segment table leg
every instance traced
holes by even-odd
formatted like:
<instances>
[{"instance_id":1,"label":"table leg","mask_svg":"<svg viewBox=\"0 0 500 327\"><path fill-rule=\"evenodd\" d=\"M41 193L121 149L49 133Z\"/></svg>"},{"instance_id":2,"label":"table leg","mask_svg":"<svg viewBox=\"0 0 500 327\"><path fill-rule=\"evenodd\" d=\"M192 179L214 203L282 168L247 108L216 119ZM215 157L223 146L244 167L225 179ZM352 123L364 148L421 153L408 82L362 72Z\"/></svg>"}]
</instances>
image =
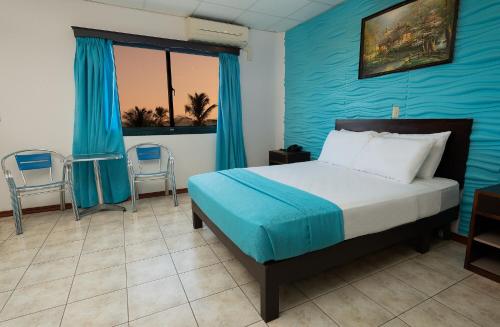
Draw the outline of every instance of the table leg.
<instances>
[{"instance_id":1,"label":"table leg","mask_svg":"<svg viewBox=\"0 0 500 327\"><path fill-rule=\"evenodd\" d=\"M118 205L110 204L105 204L104 201L103 194L101 177L99 163L97 160L94 160L93 163L94 172L96 188L98 199L98 203L96 206L82 210L80 211L79 215L82 216L90 215L96 213L100 211L127 211L124 207Z\"/></svg>"},{"instance_id":2,"label":"table leg","mask_svg":"<svg viewBox=\"0 0 500 327\"><path fill-rule=\"evenodd\" d=\"M72 209L75 216L75 220L80 220L79 210L77 205L75 192L74 190L73 169L73 164L69 164L68 163L66 172L67 174L67 184L68 182L71 197L72 205Z\"/></svg>"},{"instance_id":3,"label":"table leg","mask_svg":"<svg viewBox=\"0 0 500 327\"><path fill-rule=\"evenodd\" d=\"M99 163L98 161L93 161L94 174L95 178L96 188L98 197L98 201L99 205L103 205L104 203L102 187L100 170Z\"/></svg>"}]
</instances>

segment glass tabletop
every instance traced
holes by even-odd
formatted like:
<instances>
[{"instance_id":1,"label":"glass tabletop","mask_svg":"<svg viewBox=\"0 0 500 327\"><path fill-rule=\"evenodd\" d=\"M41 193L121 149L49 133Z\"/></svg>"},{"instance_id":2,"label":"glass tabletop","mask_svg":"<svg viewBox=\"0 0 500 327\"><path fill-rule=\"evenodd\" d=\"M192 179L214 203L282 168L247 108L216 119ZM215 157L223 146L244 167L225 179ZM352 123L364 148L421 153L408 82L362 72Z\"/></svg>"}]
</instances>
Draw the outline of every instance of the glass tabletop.
<instances>
[{"instance_id":1,"label":"glass tabletop","mask_svg":"<svg viewBox=\"0 0 500 327\"><path fill-rule=\"evenodd\" d=\"M68 163L87 162L92 161L113 160L118 160L123 158L123 154L119 153L95 153L91 154L76 154L68 156L65 161Z\"/></svg>"}]
</instances>

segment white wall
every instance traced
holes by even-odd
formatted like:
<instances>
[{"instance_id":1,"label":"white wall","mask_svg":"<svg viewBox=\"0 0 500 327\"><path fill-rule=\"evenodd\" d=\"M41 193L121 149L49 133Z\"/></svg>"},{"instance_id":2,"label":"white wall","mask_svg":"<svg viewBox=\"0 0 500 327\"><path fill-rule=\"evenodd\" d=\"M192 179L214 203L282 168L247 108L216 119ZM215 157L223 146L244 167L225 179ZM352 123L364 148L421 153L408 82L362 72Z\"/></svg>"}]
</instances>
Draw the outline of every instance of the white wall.
<instances>
[{"instance_id":1,"label":"white wall","mask_svg":"<svg viewBox=\"0 0 500 327\"><path fill-rule=\"evenodd\" d=\"M284 129L284 34L260 32L250 33L250 55L251 61L247 61L247 53L243 51L240 60L242 99L245 142L249 166L255 166L267 164L268 158L268 150L283 147Z\"/></svg>"},{"instance_id":2,"label":"white wall","mask_svg":"<svg viewBox=\"0 0 500 327\"><path fill-rule=\"evenodd\" d=\"M185 39L183 18L104 5L78 0L21 0L17 1L1 1L0 9L0 156L19 149L35 147L48 147L68 155L71 151L73 127L74 99L73 65L75 42L70 25L177 39ZM267 163L267 150L283 146L284 91L283 87L284 65L284 49L283 34L255 31L250 32L251 61L247 60L245 52L240 56L244 133L249 165L263 165ZM189 175L213 170L215 158L215 134L187 135L125 137L126 146L147 141L161 142L171 147L176 157L176 174L179 188L185 187ZM53 204L58 202L56 196L32 198L24 203L25 207ZM0 211L11 209L7 188L3 178L0 183ZM152 191L162 188L158 186L144 190Z\"/></svg>"}]
</instances>

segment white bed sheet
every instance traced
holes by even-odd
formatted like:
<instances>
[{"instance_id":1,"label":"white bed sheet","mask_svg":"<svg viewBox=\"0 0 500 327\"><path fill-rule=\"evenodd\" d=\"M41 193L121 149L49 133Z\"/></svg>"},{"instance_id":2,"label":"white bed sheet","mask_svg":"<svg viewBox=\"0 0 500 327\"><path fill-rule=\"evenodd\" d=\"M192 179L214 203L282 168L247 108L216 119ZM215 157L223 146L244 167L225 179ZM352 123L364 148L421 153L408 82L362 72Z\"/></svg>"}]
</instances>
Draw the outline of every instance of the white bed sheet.
<instances>
[{"instance_id":1,"label":"white bed sheet","mask_svg":"<svg viewBox=\"0 0 500 327\"><path fill-rule=\"evenodd\" d=\"M403 184L365 173L318 161L311 161L299 163L275 166L253 167L248 169L262 176L316 195L336 204L343 210L345 239L348 239L385 230L430 216L455 206L459 204L459 186L456 181L443 178L435 178L426 180L416 179L410 184Z\"/></svg>"}]
</instances>

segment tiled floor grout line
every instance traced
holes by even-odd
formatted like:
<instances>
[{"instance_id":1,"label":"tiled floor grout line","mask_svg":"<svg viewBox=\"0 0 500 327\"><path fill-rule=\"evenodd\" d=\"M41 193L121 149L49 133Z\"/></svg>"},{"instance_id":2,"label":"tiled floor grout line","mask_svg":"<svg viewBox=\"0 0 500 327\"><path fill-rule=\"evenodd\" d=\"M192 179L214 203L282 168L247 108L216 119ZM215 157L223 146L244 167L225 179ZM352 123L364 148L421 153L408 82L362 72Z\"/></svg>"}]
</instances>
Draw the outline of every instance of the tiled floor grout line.
<instances>
[{"instance_id":1,"label":"tiled floor grout line","mask_svg":"<svg viewBox=\"0 0 500 327\"><path fill-rule=\"evenodd\" d=\"M348 284L355 288L366 296L378 305L380 305L376 300L372 298L354 285L353 284L357 282L370 277L378 273L383 272L387 272L391 277L395 278L407 286L423 294L426 298L426 299L398 314L397 315L385 308L384 309L389 311L391 314L395 315L395 318L399 318L400 316L416 307L443 292L449 288L459 283L470 276L467 276L455 282L432 296L426 294L413 286L408 284L407 282L392 274L387 270L397 265L402 264L422 255L421 253L420 255L405 259L396 263L383 268L381 270L357 280L349 283ZM426 265L422 264L423 265L436 273L441 274L441 273ZM382 325L386 323L385 321Z\"/></svg>"},{"instance_id":2,"label":"tiled floor grout line","mask_svg":"<svg viewBox=\"0 0 500 327\"><path fill-rule=\"evenodd\" d=\"M0 314L2 313L4 309L7 305L15 291L16 291L19 284L24 277L26 273L29 269L33 263L33 262L45 243L50 234L62 216L62 214L58 217L53 225L42 243L31 260L26 269L16 284L16 285L12 290L7 299L3 305L0 309Z\"/></svg>"},{"instance_id":3,"label":"tiled floor grout line","mask_svg":"<svg viewBox=\"0 0 500 327\"><path fill-rule=\"evenodd\" d=\"M259 311L252 302L248 296L243 290L239 284L235 279L227 268L225 264L224 266L224 262L229 261L237 258L234 258L224 261L221 260L220 264L224 267L225 270L234 282L235 282L236 286L235 288L238 288L257 313L259 316L262 321L261 315L260 317ZM260 320L257 321L252 323L247 326L249 326L260 321ZM249 283L244 284L245 285ZM233 289L235 289L234 288L230 288ZM215 253L213 250L212 251ZM218 258L217 254L216 255Z\"/></svg>"},{"instance_id":4,"label":"tiled floor grout line","mask_svg":"<svg viewBox=\"0 0 500 327\"><path fill-rule=\"evenodd\" d=\"M180 278L179 273L176 266L174 261L171 255L170 249L168 247L165 235L162 230L160 224L159 224L157 215L154 209L154 207L152 207L157 223L159 227L164 240L166 246L169 251L172 262L178 278L182 288L185 296L192 315L194 319L197 326L199 326L199 323L197 318L191 305L191 303L187 295L187 293L181 279Z\"/></svg>"},{"instance_id":5,"label":"tiled floor grout line","mask_svg":"<svg viewBox=\"0 0 500 327\"><path fill-rule=\"evenodd\" d=\"M188 301L187 303L190 309L192 315L194 319L197 326L199 327L199 323L197 318L191 305L191 301L190 301L184 286L177 270L177 268L173 259L172 260L174 267L175 271L176 270L178 278L184 293L187 301ZM166 244L166 241L165 242Z\"/></svg>"},{"instance_id":6,"label":"tiled floor grout line","mask_svg":"<svg viewBox=\"0 0 500 327\"><path fill-rule=\"evenodd\" d=\"M184 305L188 304L188 302L184 303L171 307L167 309L162 310L155 312L147 314L148 315L141 316L135 319L127 321L129 322L127 323L132 323L142 319L145 318L155 315L162 312L167 311L171 309L178 308ZM117 326L121 325L122 324L118 324Z\"/></svg>"},{"instance_id":7,"label":"tiled floor grout line","mask_svg":"<svg viewBox=\"0 0 500 327\"><path fill-rule=\"evenodd\" d=\"M297 304L282 311L285 312L309 302L316 304L314 300L320 297L328 294L348 285L350 285L366 278L368 278L379 272L384 271L395 265L401 264L413 258L409 258L395 263L388 266L379 271L364 276L363 278L357 279L351 283L344 280L347 284L333 289L329 291L315 297L310 298L305 295L299 288L295 287L307 300L303 302ZM72 302L71 303L79 302L85 300L86 300L128 288L128 284L125 288L117 289L101 294L96 295L91 297ZM174 275L164 276L160 278L132 285L135 286L140 285L160 280ZM242 291L245 296L256 310L257 310L246 294L240 287L246 285L254 281L250 281L250 282L239 285L236 283L237 287ZM221 293L228 290L236 288L236 287L218 292L202 297L196 299L192 301L187 300L189 303L217 294ZM401 313L402 314L396 315L391 312L395 316L393 319L401 315L422 303L432 298L433 297L428 297L423 301ZM193 269L185 272L193 271L197 269L209 267L221 264L225 267L222 263L231 259L223 261L214 264L198 268ZM122 265L121 263L120 265L116 265L79 274L79 275L83 275L89 273L113 267L117 267ZM469 277L467 276L453 284L446 288L446 289L456 284ZM138 319L164 311L163 310L138 318ZM371 298L360 290L362 293L373 301L378 304L375 300ZM133 262L151 259L152 258L145 258ZM227 269L226 270L230 276L234 279ZM330 319L335 320L327 314ZM56 279L56 280L63 279L67 277ZM183 273L177 273L178 276ZM409 286L413 288L410 284ZM49 309L44 309L43 311ZM354 285L351 286L355 287Z\"/></svg>"},{"instance_id":8,"label":"tiled floor grout line","mask_svg":"<svg viewBox=\"0 0 500 327\"><path fill-rule=\"evenodd\" d=\"M129 300L128 279L128 275L126 249L126 242L125 219L125 215L123 212L122 216L123 222L123 249L124 259L125 279L125 291L126 297L127 317L127 327L130 320Z\"/></svg>"},{"instance_id":9,"label":"tiled floor grout line","mask_svg":"<svg viewBox=\"0 0 500 327\"><path fill-rule=\"evenodd\" d=\"M73 284L76 277L76 273L78 269L79 264L82 254L88 232L90 228L90 224L93 216L90 216L89 223L86 230L85 235L80 252L78 256L77 264L76 264L74 273L72 277L72 282L71 282L69 291L67 296L65 306L64 304L63 314L61 315L61 319L59 323L59 326L61 327L64 317L66 309L68 305L69 298L71 293Z\"/></svg>"},{"instance_id":10,"label":"tiled floor grout line","mask_svg":"<svg viewBox=\"0 0 500 327\"><path fill-rule=\"evenodd\" d=\"M31 264L35 265L47 263L59 260L65 259L76 256L77 255L70 255L68 256L60 257L53 259L38 262L34 262ZM53 246L65 244L69 243L73 243L83 241L83 239L81 240L77 240L60 243L56 244L46 245L47 246ZM12 252L12 253L25 251L35 249L39 247L35 247L33 248L22 250ZM19 266L21 267L17 267L1 270L0 271L0 272L3 271L20 268L23 266ZM40 251L43 247L44 246L39 246Z\"/></svg>"},{"instance_id":11,"label":"tiled floor grout line","mask_svg":"<svg viewBox=\"0 0 500 327\"><path fill-rule=\"evenodd\" d=\"M177 277L182 288L189 307L192 315L194 319L197 326L199 327L199 323L197 319L188 297L184 286L181 279L180 278L179 273L174 260L173 259L164 234L159 224L157 215L156 214L152 205L153 213L157 223L158 227L159 228L164 241L166 247L169 252L170 259L172 262Z\"/></svg>"},{"instance_id":12,"label":"tiled floor grout line","mask_svg":"<svg viewBox=\"0 0 500 327\"><path fill-rule=\"evenodd\" d=\"M99 294L84 298L76 300L71 302L67 302L67 304L72 304L88 300L93 299L100 296L105 295L119 291L124 290L128 287L124 287L122 288L115 289L108 291L107 291L103 293L99 293ZM106 267L105 269L107 269Z\"/></svg>"},{"instance_id":13,"label":"tiled floor grout line","mask_svg":"<svg viewBox=\"0 0 500 327\"><path fill-rule=\"evenodd\" d=\"M436 299L434 298L445 291L450 288L460 283L464 280L468 278L470 276L468 276L459 280L447 287L432 296L427 296L429 295L425 294L427 297L426 299L411 307L407 309L394 317L402 320L404 320L398 317L400 317L406 313L410 311L416 307L427 301L432 300L436 301L443 305L447 307L456 313L472 321L474 321L473 320L450 307Z\"/></svg>"},{"instance_id":14,"label":"tiled floor grout line","mask_svg":"<svg viewBox=\"0 0 500 327\"><path fill-rule=\"evenodd\" d=\"M177 253L190 250L193 249L199 248L203 247L208 246L211 248L210 245L211 244L206 243L204 244L198 245L188 248L171 252L168 253L172 254ZM191 233L187 233L178 235L179 236L185 235L187 234L196 233L194 232L189 232ZM218 259L220 260L220 259L217 255L213 249L210 250L212 250Z\"/></svg>"},{"instance_id":15,"label":"tiled floor grout line","mask_svg":"<svg viewBox=\"0 0 500 327\"><path fill-rule=\"evenodd\" d=\"M409 284L404 280L395 275L394 275L388 271L387 272L388 274L397 279L406 285L422 293L430 298L434 297L435 296L445 290L453 286L467 278L471 276L469 275L468 275L462 278L457 281L455 281L450 285L437 293L431 296L429 296L425 293L424 292L419 290L413 286ZM424 264L425 263L415 262L417 263L424 266L433 272L444 276L442 273L429 266ZM407 262L411 260L413 260L413 258L411 258L407 260L402 262L402 263ZM382 271L386 271L393 266L389 267L388 267Z\"/></svg>"},{"instance_id":16,"label":"tiled floor grout line","mask_svg":"<svg viewBox=\"0 0 500 327\"><path fill-rule=\"evenodd\" d=\"M317 303L312 300L309 301L321 312L328 318L334 322L338 327L342 326L341 325L338 321L333 318L335 317L332 317L320 307Z\"/></svg>"},{"instance_id":17,"label":"tiled floor grout line","mask_svg":"<svg viewBox=\"0 0 500 327\"><path fill-rule=\"evenodd\" d=\"M337 290L347 286L351 286L360 292L369 299L375 303L394 316L394 317L389 320L390 321L394 319L399 319L400 316L416 307L443 292L449 288L461 282L470 276L467 276L457 281L453 284L447 287L439 292L433 296L429 296L421 291L408 284L402 280L391 274L389 275L395 278L402 282L406 285L424 295L426 298L413 306L412 306L399 314L395 314L388 309L382 306L374 299L369 296L361 290L357 288L354 284L360 281L373 276L374 275L381 272L384 272L392 267L409 261L420 255L413 256L402 260L379 269L366 275L361 278L350 281L350 282L341 277L334 273L338 277L347 284L328 291L320 295L314 297L310 297L306 296L307 300L306 302L300 303L284 310L283 312L291 310L299 306L309 302L313 303L317 307L329 318L333 321L340 326L340 324L332 317L325 312L316 304L314 300L331 293L337 291ZM380 325L381 326L388 322L388 320ZM299 288L296 288L304 295ZM469 319L469 317L461 315ZM246 283L240 286L248 284ZM438 272L433 269L433 271ZM446 306L443 302L442 304Z\"/></svg>"},{"instance_id":18,"label":"tiled floor grout line","mask_svg":"<svg viewBox=\"0 0 500 327\"><path fill-rule=\"evenodd\" d=\"M17 319L35 314L46 311L51 310L56 308L66 306L63 304L54 306L46 308L36 311L20 315L6 320L0 321L0 324L4 324L6 322L11 321ZM61 318L62 320L62 317Z\"/></svg>"},{"instance_id":19,"label":"tiled floor grout line","mask_svg":"<svg viewBox=\"0 0 500 327\"><path fill-rule=\"evenodd\" d=\"M345 284L345 285L331 289L324 293L311 298L307 297L300 288L293 285L299 292L301 294L305 296L305 301L292 306L283 311L283 312L291 310L299 306L310 302L322 312L331 320L336 323L335 319L324 312L314 301L318 298L333 292L348 285L354 287L366 297L379 305L380 304L355 286L354 284L362 280L369 278L374 275L383 272L387 272L392 277L402 282L409 287L418 291L424 294L426 298L422 301L409 308L397 315L384 307L383 308L395 316L387 321L390 321L395 319L399 319L402 315L420 305L424 302L432 299L445 306L457 314L473 321L473 319L458 312L457 311L436 299L436 297L450 288L459 284L472 275L470 274L453 282L453 283L432 296L429 296L411 285L408 284L403 280L389 273L389 270L394 267L419 257L415 256L413 257L409 257L399 261L377 269L365 275L361 278L358 278L349 282L347 280L335 273L335 276L339 277ZM166 241L168 239L162 231L162 236L163 242L166 246L170 257L174 253L191 250L192 249L202 247L208 247L214 255L218 258L219 262L206 266L194 268L182 273L178 272L175 262L171 259L176 273L179 279L192 314L197 324L198 322L191 305L192 302L234 289L239 288L255 310L255 307L241 287L253 281L247 282L241 285L240 286L237 282L235 287L224 290L190 301L187 296L184 286L179 278L181 274L200 269L221 264L223 265L225 270L235 283L236 282L233 276L229 271L227 266L223 263L232 260L238 260L234 258L223 261L219 255L212 249L211 243L208 243L206 239L200 234L207 244L199 245L176 251L170 252ZM47 240L57 227L57 225L61 219L61 215L56 219L56 223L52 225L42 244L38 249L13 290L12 291L4 306L8 303L13 294L18 288L19 284L27 272L34 263L33 262L45 244ZM88 236L90 228L90 223L87 228L78 260L73 277L73 279L68 296L70 295L74 280L77 275L76 272L82 255L84 255L83 248ZM166 255L166 253L160 255L151 257L143 258L129 262L125 262L124 264L126 272L126 280L127 280L125 288L127 292L127 314L129 315L128 306L128 278L126 269L127 265L133 262L138 262L151 259L160 256ZM20 317L25 316L63 306L59 305L49 308L48 308L9 319L8 320L16 319ZM185 304L185 303L179 305L143 316L133 320L134 321L171 309L172 309ZM156 226L161 230L161 226L167 226L170 224L167 224L160 226L157 215L154 211L154 207L150 204L156 221ZM73 303L85 300L125 289L123 288L111 291L88 298L72 302ZM124 246L123 246L126 256L125 227L126 223L123 218L122 223L124 238ZM164 276L157 279L139 283L133 286L141 285L163 279L170 276ZM418 263L437 273L442 274L442 273L424 263ZM79 274L80 275L85 274L105 269L109 269L111 267L106 267ZM61 324L65 313L66 307L69 304L67 299L61 319L60 324ZM441 242L432 247L436 248L440 248L447 243ZM95 253L107 250L111 250L109 249L102 249L86 253L87 254ZM40 262L42 263L65 259L63 257L51 260ZM134 243L134 245L144 243L150 241L150 240ZM55 243L60 244L75 242L78 241L69 241L71 242ZM182 233L172 237L176 237L188 233ZM182 214L187 215L187 212L183 210ZM69 278L67 277L62 277L58 279ZM131 322L129 316L128 317L128 322ZM30 286L40 284L36 283ZM41 283L49 282L48 280ZM119 265L114 265L113 267L122 265ZM4 242L3 240L0 245Z\"/></svg>"},{"instance_id":20,"label":"tiled floor grout line","mask_svg":"<svg viewBox=\"0 0 500 327\"><path fill-rule=\"evenodd\" d=\"M264 322L263 321L261 317L260 319L249 324L244 326L245 327L249 327L253 325L254 324L256 324L260 322ZM266 326L268 326L267 323ZM260 315L259 316L260 318Z\"/></svg>"},{"instance_id":21,"label":"tiled floor grout line","mask_svg":"<svg viewBox=\"0 0 500 327\"><path fill-rule=\"evenodd\" d=\"M128 264L149 260L155 258L166 255L172 253L165 253L163 254L147 257L132 261L121 264L117 264L93 270L86 271L81 273L75 273L73 274L75 277L84 275L102 270L109 269L114 267L125 266ZM142 285L143 284L158 280L178 274L178 275L190 272L201 268L205 268L213 266L226 261L221 261L221 262L201 267L195 268L182 272L159 278L145 282L141 282L133 285L132 286ZM20 287L23 288L49 282L65 279L72 276L64 276L66 277L61 277L31 284L26 286ZM71 256L63 257L37 263L33 263L33 265L45 264L56 261L67 259L73 257L77 257L76 256ZM123 246L118 246L116 247L103 249L91 252L80 254L83 256L105 251L110 250L117 249ZM78 242L83 240L77 240L79 241L64 242L67 243ZM197 248L202 246L197 246L186 250ZM150 241L145 241L137 244L145 243ZM11 268L14 269L23 268L22 267ZM207 246L207 244L203 245L203 246ZM89 297L88 299L94 297ZM79 300L74 302L81 301Z\"/></svg>"},{"instance_id":22,"label":"tiled floor grout line","mask_svg":"<svg viewBox=\"0 0 500 327\"><path fill-rule=\"evenodd\" d=\"M472 318L455 310L455 309L440 301L436 297L440 294L444 292L450 288L457 285L469 277L470 275L461 279L452 285L444 289L433 296L430 298L435 301L436 301L442 305L443 305L451 310L456 313L464 317L481 326L482 325L478 322L477 322ZM483 294L481 291L480 293L489 297L487 294Z\"/></svg>"},{"instance_id":23,"label":"tiled floor grout line","mask_svg":"<svg viewBox=\"0 0 500 327\"><path fill-rule=\"evenodd\" d=\"M404 324L409 326L410 327L414 327L409 325L406 322L399 318L399 316L394 316L394 317L387 321L378 325L377 326L377 327L381 327L392 321L398 319L396 320L401 320Z\"/></svg>"},{"instance_id":24,"label":"tiled floor grout line","mask_svg":"<svg viewBox=\"0 0 500 327\"><path fill-rule=\"evenodd\" d=\"M419 290L414 288L409 285L406 285L421 293L426 297L425 299L410 307L398 314L397 314L386 308L385 307L360 289L355 286L356 285L350 285L353 287L379 306L381 307L393 315L395 316L389 320L389 321L399 317L403 314L409 311L423 303L428 300L432 298L428 296L428 295ZM388 322L388 321L384 322L378 326L381 326Z\"/></svg>"},{"instance_id":25,"label":"tiled floor grout line","mask_svg":"<svg viewBox=\"0 0 500 327\"><path fill-rule=\"evenodd\" d=\"M82 252L82 255L88 255L104 251L111 250L122 247L122 245L117 245L119 246L108 247L87 252ZM164 239L163 235L162 237L155 239L145 240L125 245L125 246L133 246L153 241L158 240ZM46 246L55 246L64 244L69 243L73 243L87 240L86 237L84 239L74 240L51 244ZM48 260L39 262L32 264L38 264L50 262L65 259L74 256L63 256L65 257L60 257L53 259ZM18 252L26 251L28 250L38 248L36 247L32 247L34 248L18 250L11 253ZM169 252L170 253L174 253L188 250L193 249L188 247L188 249L178 250L179 251ZM175 237L191 233L190 231L186 233L179 234L175 236ZM130 261L130 263L146 259L146 258ZM21 267L16 267L12 268L5 269L3 270L8 270L15 269ZM205 244L200 246L192 247L194 248L209 245ZM161 226L167 226L166 224ZM40 250L42 247L40 245Z\"/></svg>"},{"instance_id":26,"label":"tiled floor grout line","mask_svg":"<svg viewBox=\"0 0 500 327\"><path fill-rule=\"evenodd\" d=\"M108 294L129 288L130 287L126 286L121 288L115 289L102 293L88 297L76 300L71 302L67 302L67 304L71 304L95 298L104 295ZM158 281L170 277L178 275L176 274L171 274L173 275L165 276L144 282L139 283L129 286L133 287L142 285ZM119 264L121 265L116 265L97 270L91 271L94 272L104 270L116 267L124 266L124 264ZM68 278L72 276L68 276L66 277L60 278L48 281L47 282L50 282ZM29 286L31 286L41 284L46 282L42 282L35 284ZM63 304L55 306L50 308L52 308L62 306L65 304ZM197 299L196 300L204 298L209 296L211 295L208 295ZM85 274L75 275L76 276L80 276L88 273L83 273ZM44 310L39 310L41 311L48 310L46 309L42 309Z\"/></svg>"},{"instance_id":27,"label":"tiled floor grout line","mask_svg":"<svg viewBox=\"0 0 500 327\"><path fill-rule=\"evenodd\" d=\"M481 293L482 295L486 295L486 296L495 300L496 299L497 299L496 297L492 297L491 295L486 293L479 289L475 289L466 284L463 284L461 285L472 291L475 291ZM470 275L462 279L461 280L460 282L462 282L474 275Z\"/></svg>"},{"instance_id":28,"label":"tiled floor grout line","mask_svg":"<svg viewBox=\"0 0 500 327\"><path fill-rule=\"evenodd\" d=\"M296 287L307 299L307 301L293 306L282 311L288 311L306 303L311 302L317 307L330 319L334 321L337 325L341 326L333 317L329 315L325 312L316 304L315 300L321 297L336 291L342 288L349 286L353 287L360 292L369 299L388 312L394 316L391 320L400 316L395 314L386 308L382 306L376 301L363 292L357 288L354 284L362 280L370 277L376 274L384 271L396 265L398 265L408 261L415 257L410 257L391 264L385 267L379 269L366 275L361 278L350 281L346 280L334 272L334 274L344 282L345 282L345 285L339 286L319 295L313 297L309 297L303 293L300 289ZM423 301L412 307L412 308L428 300L430 296ZM427 295L418 290L418 291L426 296ZM386 320L382 325L388 322ZM248 284L248 283L241 285L242 286Z\"/></svg>"},{"instance_id":29,"label":"tiled floor grout line","mask_svg":"<svg viewBox=\"0 0 500 327\"><path fill-rule=\"evenodd\" d=\"M442 304L449 308L447 305L441 302L434 298L448 289L460 283L466 279L470 277L470 275L468 275L456 281L450 285L441 290L437 293L431 296L428 295L419 290L396 276L393 275L388 272L391 276L397 279L406 285L418 291L423 294L427 297L426 299L413 306L409 308L397 315L395 316L398 317L398 318L407 312L411 310L425 302L432 299L433 300L437 301ZM451 308L450 309L452 310L458 314L467 318L473 321L473 320L466 316L458 312ZM428 266L424 264L421 264L428 268L437 273L441 274L441 273ZM387 269L390 268L389 266ZM376 300L371 299L374 301ZM408 261L412 259L407 260Z\"/></svg>"},{"instance_id":30,"label":"tiled floor grout line","mask_svg":"<svg viewBox=\"0 0 500 327\"><path fill-rule=\"evenodd\" d=\"M0 241L0 247L9 239L10 239L15 232L13 231L7 236L8 237Z\"/></svg>"}]
</instances>

